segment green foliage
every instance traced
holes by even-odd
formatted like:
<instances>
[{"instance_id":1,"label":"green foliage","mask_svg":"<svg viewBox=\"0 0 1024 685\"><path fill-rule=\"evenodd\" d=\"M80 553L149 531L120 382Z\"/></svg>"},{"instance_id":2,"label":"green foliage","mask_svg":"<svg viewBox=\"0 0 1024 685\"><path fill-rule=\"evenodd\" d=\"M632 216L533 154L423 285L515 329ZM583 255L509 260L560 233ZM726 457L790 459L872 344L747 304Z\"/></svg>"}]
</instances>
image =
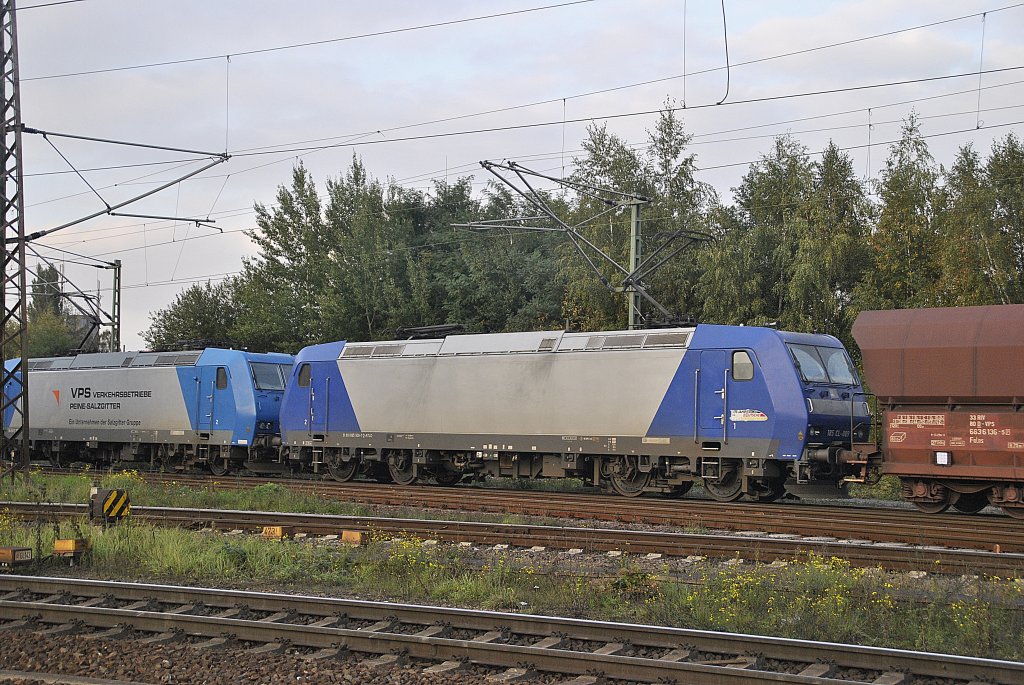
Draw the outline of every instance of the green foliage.
<instances>
[{"instance_id":1,"label":"green foliage","mask_svg":"<svg viewBox=\"0 0 1024 685\"><path fill-rule=\"evenodd\" d=\"M76 348L80 341L74 335L65 299L61 295L64 284L63 274L53 266L43 265L37 267L30 288L30 299L26 308L27 326L27 357L63 356ZM14 335L13 323L7 323L7 335ZM7 357L18 356L7 352Z\"/></svg>"},{"instance_id":2,"label":"green foliage","mask_svg":"<svg viewBox=\"0 0 1024 685\"><path fill-rule=\"evenodd\" d=\"M37 357L59 356L67 354L76 346L77 342L73 337L66 318L48 309L40 309L29 319L28 330L28 358Z\"/></svg>"},{"instance_id":3,"label":"green foliage","mask_svg":"<svg viewBox=\"0 0 1024 685\"><path fill-rule=\"evenodd\" d=\"M935 224L939 174L921 133L917 118L912 115L905 124L900 141L894 145L876 186L881 202L877 225L869 240L872 267L861 285L860 298L865 308L906 308L929 305L929 289L939 276L933 256L938 246L939 235Z\"/></svg>"},{"instance_id":4,"label":"green foliage","mask_svg":"<svg viewBox=\"0 0 1024 685\"><path fill-rule=\"evenodd\" d=\"M232 338L231 330L236 320L234 282L229 280L216 284L193 284L177 295L174 301L167 307L150 314L151 326L141 334L149 346L155 349L172 349L205 344L229 346L236 343Z\"/></svg>"},{"instance_id":5,"label":"green foliage","mask_svg":"<svg viewBox=\"0 0 1024 685\"><path fill-rule=\"evenodd\" d=\"M683 230L707 233L712 239L685 249L644 281L650 293L673 313L715 323L759 325L774 323L784 329L832 333L851 346L850 327L862 309L1024 302L1024 148L1014 133L995 143L987 159L967 145L947 170L933 161L915 115L908 119L877 180L859 179L849 156L832 143L817 157L793 137L783 136L747 170L730 204L723 206L713 188L697 179L697 156L688 150L692 138L669 100L642 148L628 143L601 123L590 126L573 174L574 181L651 198L641 209L641 254L649 254L665 237ZM599 277L560 232L457 231L452 224L537 214L504 186L492 184L475 196L470 179L436 183L429 193L373 178L355 156L350 166L318 192L315 181L300 164L278 192L274 208L257 205L257 226L250 234L257 250L238 277L219 285L191 286L171 306L153 313L146 340L156 346L184 339L215 339L255 349L294 351L312 342L390 338L398 327L460 322L477 332L554 329L567 325L584 330L623 328L627 319L626 298L605 286L620 282L623 274L595 257ZM629 261L629 211L610 212L588 192L564 193L544 198L562 219L621 265ZM59 334L42 327L39 334L49 340ZM41 304L51 294L40 284Z\"/></svg>"}]
</instances>

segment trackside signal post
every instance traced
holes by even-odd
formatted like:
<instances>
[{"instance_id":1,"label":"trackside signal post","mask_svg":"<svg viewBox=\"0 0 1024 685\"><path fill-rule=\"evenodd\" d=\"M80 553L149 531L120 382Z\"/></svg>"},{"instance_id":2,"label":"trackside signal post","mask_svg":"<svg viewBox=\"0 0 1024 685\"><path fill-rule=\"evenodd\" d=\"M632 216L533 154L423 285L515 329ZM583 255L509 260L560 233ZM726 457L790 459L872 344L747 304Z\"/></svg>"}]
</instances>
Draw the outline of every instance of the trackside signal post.
<instances>
[{"instance_id":1,"label":"trackside signal post","mask_svg":"<svg viewBox=\"0 0 1024 685\"><path fill-rule=\"evenodd\" d=\"M0 0L0 60L2 64L2 132L3 237L2 270L0 297L3 301L2 330L0 334L0 351L4 360L18 358L9 368L5 365L2 375L2 415L13 409L10 432L4 431L0 439L0 460L18 454L11 467L12 480L22 464L27 463L29 451L29 428L27 342L27 299L22 158L22 126L21 122L15 0Z\"/></svg>"}]
</instances>

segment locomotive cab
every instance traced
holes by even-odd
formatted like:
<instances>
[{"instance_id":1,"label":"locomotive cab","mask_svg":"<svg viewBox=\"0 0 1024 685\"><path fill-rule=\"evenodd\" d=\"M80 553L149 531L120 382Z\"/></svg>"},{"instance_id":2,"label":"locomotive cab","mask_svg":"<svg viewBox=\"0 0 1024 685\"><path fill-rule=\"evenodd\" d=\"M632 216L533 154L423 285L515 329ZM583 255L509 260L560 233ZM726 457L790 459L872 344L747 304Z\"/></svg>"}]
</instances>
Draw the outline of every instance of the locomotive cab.
<instances>
[{"instance_id":1,"label":"locomotive cab","mask_svg":"<svg viewBox=\"0 0 1024 685\"><path fill-rule=\"evenodd\" d=\"M803 456L798 466L797 481L838 478L849 475L849 469L842 461L854 443L862 443L868 439L871 423L871 417L862 386L854 365L846 351L834 338L832 346L818 336L818 340L791 339L785 343L800 380L807 413L807 429L804 437Z\"/></svg>"}]
</instances>

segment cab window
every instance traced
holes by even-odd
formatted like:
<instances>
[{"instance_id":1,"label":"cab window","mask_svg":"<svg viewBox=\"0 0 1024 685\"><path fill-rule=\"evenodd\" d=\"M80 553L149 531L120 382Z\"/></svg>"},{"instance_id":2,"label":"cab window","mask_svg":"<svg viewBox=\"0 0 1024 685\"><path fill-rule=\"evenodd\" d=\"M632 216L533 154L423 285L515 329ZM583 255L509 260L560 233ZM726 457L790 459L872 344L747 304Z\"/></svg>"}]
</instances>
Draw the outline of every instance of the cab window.
<instances>
[{"instance_id":1,"label":"cab window","mask_svg":"<svg viewBox=\"0 0 1024 685\"><path fill-rule=\"evenodd\" d=\"M218 367L216 371L216 388L220 390L226 389L228 384L228 378L226 368L222 367Z\"/></svg>"},{"instance_id":2,"label":"cab window","mask_svg":"<svg viewBox=\"0 0 1024 685\"><path fill-rule=\"evenodd\" d=\"M794 345L789 346L793 358L803 380L810 382L828 382L829 378L814 346L808 345Z\"/></svg>"},{"instance_id":3,"label":"cab window","mask_svg":"<svg viewBox=\"0 0 1024 685\"><path fill-rule=\"evenodd\" d=\"M754 365L748 353L742 350L732 352L732 379L736 381L745 381L753 379L754 375Z\"/></svg>"},{"instance_id":4,"label":"cab window","mask_svg":"<svg viewBox=\"0 0 1024 685\"><path fill-rule=\"evenodd\" d=\"M285 386L284 366L274 363L267 363L251 362L250 366L253 376L256 388L260 390L284 390Z\"/></svg>"},{"instance_id":5,"label":"cab window","mask_svg":"<svg viewBox=\"0 0 1024 685\"><path fill-rule=\"evenodd\" d=\"M842 384L857 384L857 377L851 361L844 349L819 347L818 349L825 366L828 375L833 383Z\"/></svg>"},{"instance_id":6,"label":"cab window","mask_svg":"<svg viewBox=\"0 0 1024 685\"><path fill-rule=\"evenodd\" d=\"M844 349L811 345L795 344L788 344L790 351L803 379L808 382L816 382L849 385L858 385L859 381L850 358Z\"/></svg>"},{"instance_id":7,"label":"cab window","mask_svg":"<svg viewBox=\"0 0 1024 685\"><path fill-rule=\"evenodd\" d=\"M311 379L311 367L309 363L301 365L298 377L298 385L301 387L309 387Z\"/></svg>"}]
</instances>

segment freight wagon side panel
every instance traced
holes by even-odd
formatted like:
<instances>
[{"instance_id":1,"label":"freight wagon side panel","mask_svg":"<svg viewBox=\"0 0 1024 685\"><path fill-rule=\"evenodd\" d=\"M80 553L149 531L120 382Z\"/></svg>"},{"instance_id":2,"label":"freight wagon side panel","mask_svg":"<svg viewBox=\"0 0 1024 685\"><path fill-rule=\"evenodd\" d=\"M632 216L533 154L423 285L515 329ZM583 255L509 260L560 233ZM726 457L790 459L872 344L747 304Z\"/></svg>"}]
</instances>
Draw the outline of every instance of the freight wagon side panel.
<instances>
[{"instance_id":1,"label":"freight wagon side panel","mask_svg":"<svg viewBox=\"0 0 1024 685\"><path fill-rule=\"evenodd\" d=\"M884 406L882 444L885 454L882 471L907 477L995 481L1019 481L1024 479L1024 417L1019 410L1024 400L1024 305L990 306L861 312L852 330L862 353L868 383Z\"/></svg>"},{"instance_id":2,"label":"freight wagon side panel","mask_svg":"<svg viewBox=\"0 0 1024 685\"><path fill-rule=\"evenodd\" d=\"M904 476L931 476L968 480L994 480L1017 481L1024 480L1024 417L1021 413L993 408L976 407L950 412L944 407L918 406L884 411L885 443L889 457L882 468L885 473Z\"/></svg>"}]
</instances>

